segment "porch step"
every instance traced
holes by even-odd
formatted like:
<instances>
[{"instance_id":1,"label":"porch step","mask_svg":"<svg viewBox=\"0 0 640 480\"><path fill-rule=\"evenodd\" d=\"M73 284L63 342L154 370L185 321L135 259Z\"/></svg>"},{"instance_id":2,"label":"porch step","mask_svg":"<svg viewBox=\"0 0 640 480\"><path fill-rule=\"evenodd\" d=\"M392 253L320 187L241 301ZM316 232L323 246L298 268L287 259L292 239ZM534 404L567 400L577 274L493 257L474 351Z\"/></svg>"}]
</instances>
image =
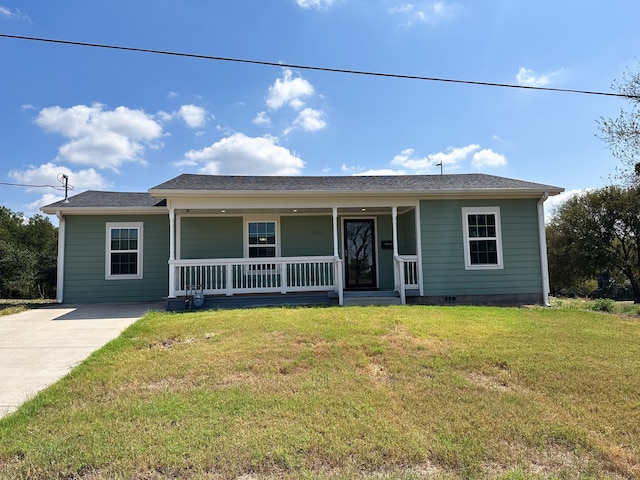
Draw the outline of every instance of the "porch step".
<instances>
[{"instance_id":1,"label":"porch step","mask_svg":"<svg viewBox=\"0 0 640 480\"><path fill-rule=\"evenodd\" d=\"M401 305L401 300L397 292L387 291L373 291L369 292L344 292L344 306L378 306L397 305Z\"/></svg>"},{"instance_id":2,"label":"porch step","mask_svg":"<svg viewBox=\"0 0 640 480\"><path fill-rule=\"evenodd\" d=\"M356 297L352 298L344 298L343 306L380 306L397 305L401 305L401 299L397 297Z\"/></svg>"}]
</instances>

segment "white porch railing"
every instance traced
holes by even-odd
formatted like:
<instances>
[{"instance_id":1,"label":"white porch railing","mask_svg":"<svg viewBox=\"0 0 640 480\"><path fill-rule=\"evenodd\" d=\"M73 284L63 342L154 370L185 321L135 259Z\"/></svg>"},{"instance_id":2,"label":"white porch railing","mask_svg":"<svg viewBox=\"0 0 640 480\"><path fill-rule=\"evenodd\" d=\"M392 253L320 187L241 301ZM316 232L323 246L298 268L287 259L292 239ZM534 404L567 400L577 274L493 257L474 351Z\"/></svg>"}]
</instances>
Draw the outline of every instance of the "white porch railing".
<instances>
[{"instance_id":1,"label":"white porch railing","mask_svg":"<svg viewBox=\"0 0 640 480\"><path fill-rule=\"evenodd\" d=\"M170 261L170 271L175 276L173 297L186 295L188 290L195 288L201 289L205 295L222 294L229 296L236 294L251 293L277 293L323 291L337 291L336 278L340 276L338 269L339 262L332 256L325 257L296 257L260 259L202 259Z\"/></svg>"},{"instance_id":2,"label":"white porch railing","mask_svg":"<svg viewBox=\"0 0 640 480\"><path fill-rule=\"evenodd\" d=\"M406 289L419 289L418 266L418 259L417 255L394 255L394 273L396 281L396 290L399 292L402 305L406 304Z\"/></svg>"},{"instance_id":3,"label":"white porch railing","mask_svg":"<svg viewBox=\"0 0 640 480\"><path fill-rule=\"evenodd\" d=\"M339 257L323 256L321 257L284 257L256 259L233 258L229 259L194 259L169 261L170 275L170 297L185 296L196 289L207 295L227 295L255 293L273 293L334 291L338 293L339 304L343 305L343 261ZM399 292L404 305L406 302L406 289L418 289L418 261L416 255L395 255L394 261L395 290Z\"/></svg>"}]
</instances>

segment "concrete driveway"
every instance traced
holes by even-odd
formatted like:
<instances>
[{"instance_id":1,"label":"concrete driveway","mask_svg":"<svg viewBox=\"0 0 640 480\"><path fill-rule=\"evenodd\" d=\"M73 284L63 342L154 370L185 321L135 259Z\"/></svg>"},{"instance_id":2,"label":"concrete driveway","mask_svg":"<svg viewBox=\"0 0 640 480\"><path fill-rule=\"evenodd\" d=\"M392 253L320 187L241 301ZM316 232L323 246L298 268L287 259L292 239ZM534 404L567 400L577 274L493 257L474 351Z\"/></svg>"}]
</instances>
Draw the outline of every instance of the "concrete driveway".
<instances>
[{"instance_id":1,"label":"concrete driveway","mask_svg":"<svg viewBox=\"0 0 640 480\"><path fill-rule=\"evenodd\" d=\"M0 418L14 411L25 401L41 390L60 379L90 354L118 336L125 329L150 310L164 310L164 302L152 303L67 305L60 305L35 309L12 315L0 316Z\"/></svg>"}]
</instances>

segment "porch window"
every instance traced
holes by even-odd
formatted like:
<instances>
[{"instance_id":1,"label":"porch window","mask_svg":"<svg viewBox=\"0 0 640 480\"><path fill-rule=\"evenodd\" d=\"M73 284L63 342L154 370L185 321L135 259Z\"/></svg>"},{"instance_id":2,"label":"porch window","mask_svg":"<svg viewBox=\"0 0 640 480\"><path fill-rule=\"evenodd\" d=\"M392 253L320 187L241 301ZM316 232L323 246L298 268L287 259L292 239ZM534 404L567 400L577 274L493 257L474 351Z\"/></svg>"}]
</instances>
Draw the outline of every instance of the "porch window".
<instances>
[{"instance_id":1,"label":"porch window","mask_svg":"<svg viewBox=\"0 0 640 480\"><path fill-rule=\"evenodd\" d=\"M265 258L276 257L277 248L276 227L276 222L272 221L261 221L257 222L248 222L248 254L249 258Z\"/></svg>"},{"instance_id":2,"label":"porch window","mask_svg":"<svg viewBox=\"0 0 640 480\"><path fill-rule=\"evenodd\" d=\"M143 228L142 223L134 222L129 222L125 223L106 223L106 252L105 279L142 279L142 242Z\"/></svg>"},{"instance_id":3,"label":"porch window","mask_svg":"<svg viewBox=\"0 0 640 480\"><path fill-rule=\"evenodd\" d=\"M474 208L462 208L464 242L465 266L466 270L479 269L503 269L500 212L499 207L474 207Z\"/></svg>"}]
</instances>

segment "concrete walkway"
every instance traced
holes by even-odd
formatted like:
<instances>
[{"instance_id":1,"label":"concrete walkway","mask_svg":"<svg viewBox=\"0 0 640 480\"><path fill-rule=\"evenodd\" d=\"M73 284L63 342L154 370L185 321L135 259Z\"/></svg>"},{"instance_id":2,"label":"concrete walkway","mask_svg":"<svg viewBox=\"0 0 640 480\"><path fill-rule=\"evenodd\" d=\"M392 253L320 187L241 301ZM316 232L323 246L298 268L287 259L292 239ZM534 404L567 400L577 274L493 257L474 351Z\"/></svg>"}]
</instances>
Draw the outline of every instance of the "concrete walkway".
<instances>
[{"instance_id":1,"label":"concrete walkway","mask_svg":"<svg viewBox=\"0 0 640 480\"><path fill-rule=\"evenodd\" d=\"M16 410L22 403L61 378L90 354L118 336L125 329L150 310L164 310L164 303L154 303L67 305L60 305L35 309L12 315L0 316L0 418Z\"/></svg>"}]
</instances>

